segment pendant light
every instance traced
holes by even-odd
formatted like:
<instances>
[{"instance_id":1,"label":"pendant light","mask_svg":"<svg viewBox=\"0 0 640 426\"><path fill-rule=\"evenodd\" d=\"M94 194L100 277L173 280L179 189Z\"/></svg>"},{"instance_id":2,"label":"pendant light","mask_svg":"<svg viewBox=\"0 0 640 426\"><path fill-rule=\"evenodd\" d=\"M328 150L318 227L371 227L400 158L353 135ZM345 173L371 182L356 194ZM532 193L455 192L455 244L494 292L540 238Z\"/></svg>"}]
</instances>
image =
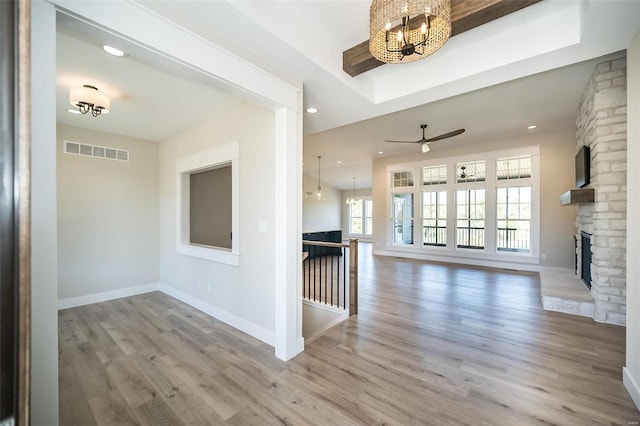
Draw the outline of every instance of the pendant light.
<instances>
[{"instance_id":1,"label":"pendant light","mask_svg":"<svg viewBox=\"0 0 640 426\"><path fill-rule=\"evenodd\" d=\"M351 204L356 202L356 197L355 180L357 178L353 177L353 198L347 198L346 200L346 204Z\"/></svg>"},{"instance_id":2,"label":"pendant light","mask_svg":"<svg viewBox=\"0 0 640 426\"><path fill-rule=\"evenodd\" d=\"M319 201L322 200L322 189L320 181L320 166L321 156L318 156L318 183L316 195L316 199Z\"/></svg>"}]
</instances>

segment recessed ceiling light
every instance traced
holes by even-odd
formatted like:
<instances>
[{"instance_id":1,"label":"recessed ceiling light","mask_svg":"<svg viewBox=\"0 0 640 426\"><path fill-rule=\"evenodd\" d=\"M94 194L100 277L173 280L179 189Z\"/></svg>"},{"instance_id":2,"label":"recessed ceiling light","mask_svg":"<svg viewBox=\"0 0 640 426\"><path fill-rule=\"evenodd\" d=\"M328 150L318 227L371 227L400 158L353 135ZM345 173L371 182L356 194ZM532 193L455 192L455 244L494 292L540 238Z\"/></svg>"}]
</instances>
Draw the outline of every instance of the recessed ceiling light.
<instances>
[{"instance_id":1,"label":"recessed ceiling light","mask_svg":"<svg viewBox=\"0 0 640 426\"><path fill-rule=\"evenodd\" d=\"M342 161L337 161L337 164L342 164Z\"/></svg>"},{"instance_id":2,"label":"recessed ceiling light","mask_svg":"<svg viewBox=\"0 0 640 426\"><path fill-rule=\"evenodd\" d=\"M310 107L306 109L306 113L307 112L311 114L314 114L318 112L318 109L314 107Z\"/></svg>"},{"instance_id":3,"label":"recessed ceiling light","mask_svg":"<svg viewBox=\"0 0 640 426\"><path fill-rule=\"evenodd\" d=\"M527 127L529 128L527 129L531 130L536 128L538 126L534 125L531 125Z\"/></svg>"},{"instance_id":4,"label":"recessed ceiling light","mask_svg":"<svg viewBox=\"0 0 640 426\"><path fill-rule=\"evenodd\" d=\"M381 151L378 151L378 154L382 154L385 152Z\"/></svg>"},{"instance_id":5,"label":"recessed ceiling light","mask_svg":"<svg viewBox=\"0 0 640 426\"><path fill-rule=\"evenodd\" d=\"M68 112L72 114L81 114L81 112L79 110L75 109L67 109L67 113Z\"/></svg>"},{"instance_id":6,"label":"recessed ceiling light","mask_svg":"<svg viewBox=\"0 0 640 426\"><path fill-rule=\"evenodd\" d=\"M114 56L121 57L126 56L126 53L123 51L114 47L108 45L104 45L103 48L104 51Z\"/></svg>"}]
</instances>

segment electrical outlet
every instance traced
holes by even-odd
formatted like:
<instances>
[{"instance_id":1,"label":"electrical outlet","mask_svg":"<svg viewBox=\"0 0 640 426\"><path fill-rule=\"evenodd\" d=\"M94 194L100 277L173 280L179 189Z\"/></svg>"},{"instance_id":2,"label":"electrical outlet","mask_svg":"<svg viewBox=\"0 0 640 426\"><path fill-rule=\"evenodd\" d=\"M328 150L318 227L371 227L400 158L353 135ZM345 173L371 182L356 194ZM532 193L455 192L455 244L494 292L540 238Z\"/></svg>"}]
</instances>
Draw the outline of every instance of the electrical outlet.
<instances>
[{"instance_id":1,"label":"electrical outlet","mask_svg":"<svg viewBox=\"0 0 640 426\"><path fill-rule=\"evenodd\" d=\"M540 256L542 260L545 260L546 258L546 254L541 254L541 256Z\"/></svg>"},{"instance_id":2,"label":"electrical outlet","mask_svg":"<svg viewBox=\"0 0 640 426\"><path fill-rule=\"evenodd\" d=\"M197 289L200 289L201 284L200 280L197 280Z\"/></svg>"},{"instance_id":3,"label":"electrical outlet","mask_svg":"<svg viewBox=\"0 0 640 426\"><path fill-rule=\"evenodd\" d=\"M211 292L211 283L207 283L207 291L210 292Z\"/></svg>"}]
</instances>

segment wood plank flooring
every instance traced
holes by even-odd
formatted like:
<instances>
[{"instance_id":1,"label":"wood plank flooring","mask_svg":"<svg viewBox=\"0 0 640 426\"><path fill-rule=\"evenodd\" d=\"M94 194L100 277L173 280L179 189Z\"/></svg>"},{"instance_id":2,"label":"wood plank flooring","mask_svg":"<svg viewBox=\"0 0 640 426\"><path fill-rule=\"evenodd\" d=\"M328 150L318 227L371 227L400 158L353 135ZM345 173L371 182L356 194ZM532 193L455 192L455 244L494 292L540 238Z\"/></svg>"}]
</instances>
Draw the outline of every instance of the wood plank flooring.
<instances>
[{"instance_id":1,"label":"wood plank flooring","mask_svg":"<svg viewBox=\"0 0 640 426\"><path fill-rule=\"evenodd\" d=\"M590 319L542 310L537 275L370 256L370 245L360 244L360 312L306 347L306 351L287 363L277 360L272 348L168 296L158 292L59 311L60 424L65 425L207 425L211 424L250 425L357 425L363 424L420 425L630 425L640 421L640 415L622 384L621 368L624 364L625 328L596 323Z\"/></svg>"}]
</instances>

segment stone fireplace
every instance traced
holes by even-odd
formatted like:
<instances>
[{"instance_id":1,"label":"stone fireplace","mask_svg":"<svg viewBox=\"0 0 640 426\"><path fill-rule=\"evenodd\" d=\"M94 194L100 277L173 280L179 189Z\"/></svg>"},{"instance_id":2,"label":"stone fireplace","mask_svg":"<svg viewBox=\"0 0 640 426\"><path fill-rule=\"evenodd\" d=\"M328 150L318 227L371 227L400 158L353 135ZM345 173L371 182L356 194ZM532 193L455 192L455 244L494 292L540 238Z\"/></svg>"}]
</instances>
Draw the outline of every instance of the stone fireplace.
<instances>
[{"instance_id":1,"label":"stone fireplace","mask_svg":"<svg viewBox=\"0 0 640 426\"><path fill-rule=\"evenodd\" d=\"M576 272L580 277L584 271L582 258L583 232L591 235L591 293L594 299L593 318L598 321L624 325L626 320L626 203L627 199L626 172L627 117L626 98L626 55L598 64L587 86L578 110L577 124L577 150L586 144L591 150L591 183L584 188L593 188L595 192L595 202L578 204L576 224Z\"/></svg>"}]
</instances>

